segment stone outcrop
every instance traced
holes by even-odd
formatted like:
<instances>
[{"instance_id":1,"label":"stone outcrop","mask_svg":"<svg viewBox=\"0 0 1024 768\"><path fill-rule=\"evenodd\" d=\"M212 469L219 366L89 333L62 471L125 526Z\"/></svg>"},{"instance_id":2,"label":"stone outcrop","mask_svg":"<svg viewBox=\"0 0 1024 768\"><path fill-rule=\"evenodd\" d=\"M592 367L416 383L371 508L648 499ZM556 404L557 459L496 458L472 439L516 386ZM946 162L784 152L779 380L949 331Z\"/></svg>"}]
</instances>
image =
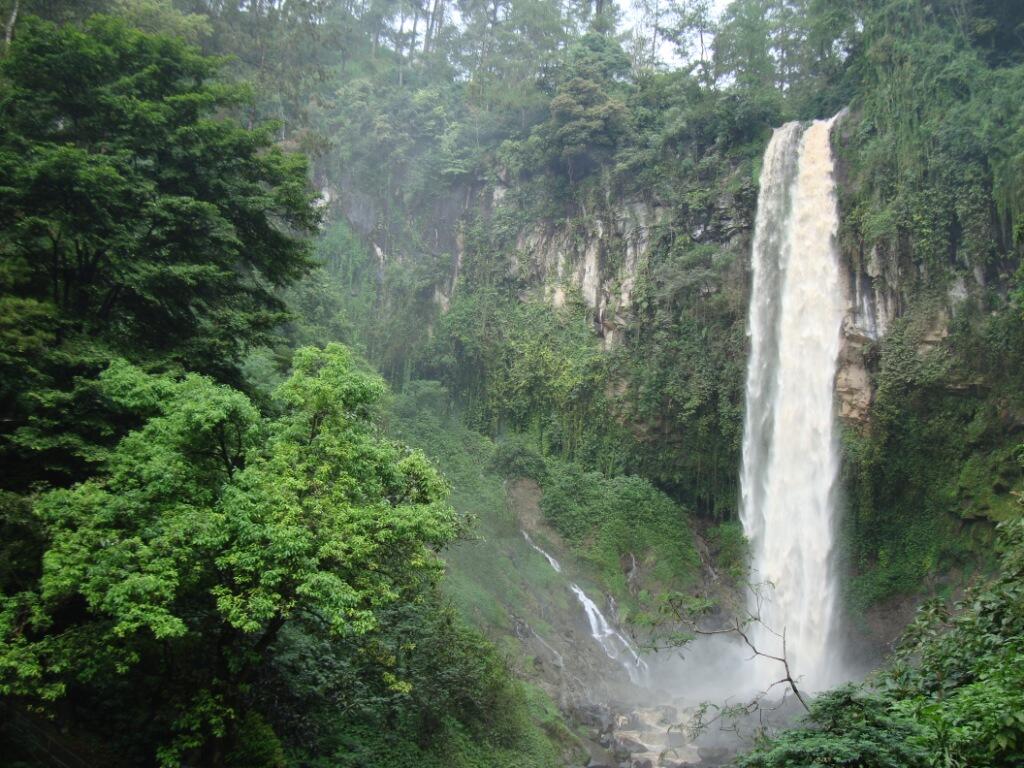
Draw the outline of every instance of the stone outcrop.
<instances>
[{"instance_id":1,"label":"stone outcrop","mask_svg":"<svg viewBox=\"0 0 1024 768\"><path fill-rule=\"evenodd\" d=\"M840 252L846 310L843 322L841 344L835 384L838 412L843 422L856 427L866 425L874 395L871 360L875 355L877 345L891 328L893 322L905 312L909 303L906 296L910 287L921 279L918 268L908 260L874 246L867 254L849 246ZM972 273L954 278L945 296L930 315L920 315L919 320L928 324L919 337L918 350L923 355L938 345L948 336L952 318L972 291L984 286L983 277Z\"/></svg>"},{"instance_id":2,"label":"stone outcrop","mask_svg":"<svg viewBox=\"0 0 1024 768\"><path fill-rule=\"evenodd\" d=\"M639 271L647 257L653 230L664 218L666 209L640 201L631 201L609 207L604 213L587 216L568 222L542 222L520 231L510 266L512 272L525 278L530 284L542 286L545 299L556 307L564 305L571 293L576 292L594 313L595 325L608 347L614 344L621 331L633 322L633 298Z\"/></svg>"},{"instance_id":3,"label":"stone outcrop","mask_svg":"<svg viewBox=\"0 0 1024 768\"><path fill-rule=\"evenodd\" d=\"M866 358L871 347L885 332L893 317L893 302L879 267L877 253L873 252L871 259L865 264L858 254L853 255L846 253L841 255L841 275L846 309L841 331L842 335L835 384L838 413L841 419L848 424L862 424L866 422L873 397L873 389Z\"/></svg>"}]
</instances>

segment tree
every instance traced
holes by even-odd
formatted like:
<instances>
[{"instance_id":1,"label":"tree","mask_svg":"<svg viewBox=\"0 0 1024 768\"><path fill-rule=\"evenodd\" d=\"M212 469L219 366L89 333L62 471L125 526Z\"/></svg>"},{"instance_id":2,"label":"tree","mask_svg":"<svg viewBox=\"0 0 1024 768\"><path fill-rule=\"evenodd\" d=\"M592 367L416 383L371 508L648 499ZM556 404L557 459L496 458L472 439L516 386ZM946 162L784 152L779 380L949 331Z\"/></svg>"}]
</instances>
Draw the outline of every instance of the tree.
<instances>
[{"instance_id":1,"label":"tree","mask_svg":"<svg viewBox=\"0 0 1024 768\"><path fill-rule=\"evenodd\" d=\"M571 181L579 180L603 160L610 157L628 126L628 114L623 104L603 91L595 81L576 78L561 86L551 105L552 143L559 159L567 170Z\"/></svg>"},{"instance_id":2,"label":"tree","mask_svg":"<svg viewBox=\"0 0 1024 768\"><path fill-rule=\"evenodd\" d=\"M630 33L629 46L633 61L634 70L638 72L656 68L660 62L660 44L664 38L663 20L668 10L660 0L632 0L633 11L637 18L634 26Z\"/></svg>"},{"instance_id":3,"label":"tree","mask_svg":"<svg viewBox=\"0 0 1024 768\"><path fill-rule=\"evenodd\" d=\"M117 360L101 375L102 394L121 405L150 414L144 425L127 435L111 454L101 475L70 489L44 493L33 506L45 546L38 583L16 592L5 587L0 603L0 694L41 702L65 699L109 715L105 697L117 690L117 715L98 730L114 740L119 720L135 734L142 728L165 766L198 759L205 765L222 765L235 745L250 701L248 689L285 624L297 624L316 637L356 637L374 629L380 611L440 576L441 564L432 552L454 538L457 528L442 479L421 454L378 438L371 417L386 388L379 378L359 371L346 348L333 344L324 349L298 349L293 372L273 395L279 417L263 419L244 394L201 376L152 376ZM121 685L130 673L131 691Z\"/></svg>"},{"instance_id":4,"label":"tree","mask_svg":"<svg viewBox=\"0 0 1024 768\"><path fill-rule=\"evenodd\" d=\"M683 61L699 68L701 79L707 83L711 77L710 66L711 44L715 31L715 23L710 0L669 0L663 15L661 31L663 38L673 43L677 54Z\"/></svg>"},{"instance_id":5,"label":"tree","mask_svg":"<svg viewBox=\"0 0 1024 768\"><path fill-rule=\"evenodd\" d=\"M21 487L40 476L39 461L73 477L81 476L80 462L89 461L100 436L79 429L76 440L61 435L69 410L90 411L78 380L91 378L114 354L160 366L182 366L237 381L237 364L247 346L263 341L286 313L275 291L299 278L311 265L303 237L317 222L303 158L273 148L269 129L246 130L225 115L245 94L214 83L219 61L202 56L177 39L142 33L113 18L96 17L80 29L25 18L0 69L3 78L0 111L0 310L1 334L13 341L3 364L15 373L0 388L3 429L22 464L7 477L8 487ZM23 313L32 317L32 330L24 326Z\"/></svg>"},{"instance_id":6,"label":"tree","mask_svg":"<svg viewBox=\"0 0 1024 768\"><path fill-rule=\"evenodd\" d=\"M628 133L630 116L623 101L616 96L617 84L629 71L629 59L616 41L605 36L591 32L584 36L579 43L569 50L563 77L550 104L551 117L548 126L548 142L560 165L565 168L571 181L577 181L603 162L609 160L621 141Z\"/></svg>"},{"instance_id":7,"label":"tree","mask_svg":"<svg viewBox=\"0 0 1024 768\"><path fill-rule=\"evenodd\" d=\"M159 2L163 0L0 0L0 12L4 21L6 42L9 44L20 28L20 21L32 15L59 22L80 21L93 14L109 10L112 2L138 3Z\"/></svg>"},{"instance_id":8,"label":"tree","mask_svg":"<svg viewBox=\"0 0 1024 768\"><path fill-rule=\"evenodd\" d=\"M715 37L714 53L717 79L734 79L739 87L756 91L769 90L780 86L778 64L773 48L778 36L778 17L775 6L785 5L779 0L741 0L730 4L723 15Z\"/></svg>"},{"instance_id":9,"label":"tree","mask_svg":"<svg viewBox=\"0 0 1024 768\"><path fill-rule=\"evenodd\" d=\"M113 0L110 11L126 19L132 26L148 32L174 36L194 44L209 35L212 30L209 20L201 14L181 12L173 4L173 0Z\"/></svg>"},{"instance_id":10,"label":"tree","mask_svg":"<svg viewBox=\"0 0 1024 768\"><path fill-rule=\"evenodd\" d=\"M740 758L736 764L742 768L795 768L802 766L848 765L860 768L928 768L934 764L929 760L927 751L914 741L921 731L910 719L892 715L881 697L873 696L853 686L847 686L822 695L812 703L803 727L784 732L776 739L763 741L755 751Z\"/></svg>"}]
</instances>

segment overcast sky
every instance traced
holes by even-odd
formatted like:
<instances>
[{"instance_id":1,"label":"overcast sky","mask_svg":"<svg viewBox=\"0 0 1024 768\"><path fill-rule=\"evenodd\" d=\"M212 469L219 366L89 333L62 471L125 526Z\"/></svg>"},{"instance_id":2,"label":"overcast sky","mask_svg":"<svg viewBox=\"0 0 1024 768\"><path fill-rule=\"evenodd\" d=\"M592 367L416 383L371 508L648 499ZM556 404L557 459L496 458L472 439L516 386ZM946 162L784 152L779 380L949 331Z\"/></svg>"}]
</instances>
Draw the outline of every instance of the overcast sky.
<instances>
[{"instance_id":1,"label":"overcast sky","mask_svg":"<svg viewBox=\"0 0 1024 768\"><path fill-rule=\"evenodd\" d=\"M621 24L624 29L635 27L640 15L634 4L634 0L616 0L622 12ZM659 57L665 63L671 66L677 66L682 63L675 54L674 46L664 41L660 46ZM732 0L713 0L712 11L714 18L718 19Z\"/></svg>"}]
</instances>

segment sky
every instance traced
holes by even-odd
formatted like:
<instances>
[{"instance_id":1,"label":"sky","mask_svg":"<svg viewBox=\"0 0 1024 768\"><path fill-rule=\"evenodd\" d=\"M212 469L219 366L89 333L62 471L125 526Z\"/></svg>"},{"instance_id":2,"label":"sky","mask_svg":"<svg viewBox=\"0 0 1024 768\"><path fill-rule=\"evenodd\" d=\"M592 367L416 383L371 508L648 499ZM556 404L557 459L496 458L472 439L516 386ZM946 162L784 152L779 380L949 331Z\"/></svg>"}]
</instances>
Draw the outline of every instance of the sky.
<instances>
[{"instance_id":1,"label":"sky","mask_svg":"<svg viewBox=\"0 0 1024 768\"><path fill-rule=\"evenodd\" d=\"M634 0L617 0L622 13L621 22L623 28L630 28L636 25L640 18L640 14L634 4ZM659 47L659 58L666 64L670 66L679 66L682 62L676 54L673 45L663 42ZM712 7L713 19L719 19L732 0L713 0Z\"/></svg>"}]
</instances>

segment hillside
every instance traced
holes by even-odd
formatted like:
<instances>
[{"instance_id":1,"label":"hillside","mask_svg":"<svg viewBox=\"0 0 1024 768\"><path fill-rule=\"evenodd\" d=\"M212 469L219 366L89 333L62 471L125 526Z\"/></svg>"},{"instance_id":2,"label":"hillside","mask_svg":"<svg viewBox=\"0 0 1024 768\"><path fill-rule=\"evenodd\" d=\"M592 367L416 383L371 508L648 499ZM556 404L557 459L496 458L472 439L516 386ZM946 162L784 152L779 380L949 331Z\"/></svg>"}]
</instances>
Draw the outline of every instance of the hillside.
<instances>
[{"instance_id":1,"label":"hillside","mask_svg":"<svg viewBox=\"0 0 1024 768\"><path fill-rule=\"evenodd\" d=\"M1024 754L1024 702L1020 702L1021 504L1024 482L1024 7L1013 0L757 0L608 3L571 0L2 0L5 38L0 66L0 463L0 746L11 765L382 766L882 766L1017 765ZM758 300L759 263L829 213L799 197L807 132L832 117L822 145L838 231L824 234L837 285L803 286L815 309L836 300L838 344L827 371L826 470L819 471L830 626L815 628L830 685L788 673L769 697L739 637L760 622L764 533L755 527L749 466L815 419L809 408L787 423L775 413L783 355L810 355L808 336L835 336L806 310L788 337L757 334L757 301L776 327L791 262L780 261ZM802 542L806 508L777 511L775 533ZM801 659L797 628L815 611L803 602L783 658ZM750 372L763 343L772 365L761 391ZM781 130L795 144L773 156Z\"/></svg>"}]
</instances>

